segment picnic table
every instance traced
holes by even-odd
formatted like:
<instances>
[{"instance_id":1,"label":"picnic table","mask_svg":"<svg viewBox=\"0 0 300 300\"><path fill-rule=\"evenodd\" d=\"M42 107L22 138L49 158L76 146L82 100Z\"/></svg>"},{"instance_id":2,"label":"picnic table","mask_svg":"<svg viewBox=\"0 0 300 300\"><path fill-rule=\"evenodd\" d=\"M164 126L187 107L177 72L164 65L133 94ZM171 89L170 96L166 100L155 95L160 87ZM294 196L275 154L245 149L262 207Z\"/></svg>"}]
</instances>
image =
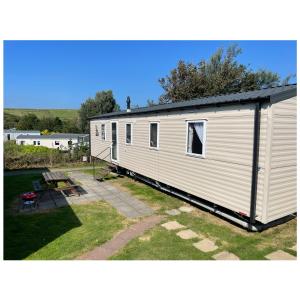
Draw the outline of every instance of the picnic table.
<instances>
[{"instance_id":1,"label":"picnic table","mask_svg":"<svg viewBox=\"0 0 300 300\"><path fill-rule=\"evenodd\" d=\"M44 179L47 183L51 182L55 182L55 183L63 181L68 181L69 179L63 172L59 172L59 171L57 172L43 172L42 174Z\"/></svg>"},{"instance_id":2,"label":"picnic table","mask_svg":"<svg viewBox=\"0 0 300 300\"><path fill-rule=\"evenodd\" d=\"M66 196L70 196L75 195L80 196L80 194L77 190L78 185L74 184L73 184L72 180L63 173L64 172L43 172L42 174L44 179L46 183L54 183L56 186L57 188L57 183L59 182L63 182L67 184L66 185L65 187L58 188L55 189L62 191Z\"/></svg>"}]
</instances>

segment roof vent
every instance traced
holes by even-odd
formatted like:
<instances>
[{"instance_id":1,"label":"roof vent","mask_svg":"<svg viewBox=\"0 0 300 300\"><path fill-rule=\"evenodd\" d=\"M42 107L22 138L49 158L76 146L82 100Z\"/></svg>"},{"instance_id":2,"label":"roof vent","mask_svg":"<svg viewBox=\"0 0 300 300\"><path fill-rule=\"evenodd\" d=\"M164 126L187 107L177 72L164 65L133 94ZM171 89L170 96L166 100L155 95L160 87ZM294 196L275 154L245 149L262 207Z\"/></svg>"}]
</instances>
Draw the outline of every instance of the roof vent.
<instances>
[{"instance_id":1,"label":"roof vent","mask_svg":"<svg viewBox=\"0 0 300 300\"><path fill-rule=\"evenodd\" d=\"M130 112L131 110L130 106L131 102L130 98L131 97L127 96L127 101L126 99L127 107L127 112Z\"/></svg>"}]
</instances>

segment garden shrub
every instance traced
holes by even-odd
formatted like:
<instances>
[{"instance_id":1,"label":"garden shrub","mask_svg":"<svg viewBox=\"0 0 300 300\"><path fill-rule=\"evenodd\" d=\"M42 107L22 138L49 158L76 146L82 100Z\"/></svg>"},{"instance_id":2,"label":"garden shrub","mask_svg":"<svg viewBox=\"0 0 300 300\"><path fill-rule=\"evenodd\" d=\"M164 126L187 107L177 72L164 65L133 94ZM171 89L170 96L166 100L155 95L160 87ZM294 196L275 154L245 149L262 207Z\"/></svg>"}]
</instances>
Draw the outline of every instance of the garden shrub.
<instances>
[{"instance_id":1,"label":"garden shrub","mask_svg":"<svg viewBox=\"0 0 300 300\"><path fill-rule=\"evenodd\" d=\"M88 152L76 149L66 152L41 146L25 145L16 145L13 141L9 141L4 143L4 168L10 170L15 169L28 168L51 167L55 165L62 164L66 164L81 161L81 157Z\"/></svg>"}]
</instances>

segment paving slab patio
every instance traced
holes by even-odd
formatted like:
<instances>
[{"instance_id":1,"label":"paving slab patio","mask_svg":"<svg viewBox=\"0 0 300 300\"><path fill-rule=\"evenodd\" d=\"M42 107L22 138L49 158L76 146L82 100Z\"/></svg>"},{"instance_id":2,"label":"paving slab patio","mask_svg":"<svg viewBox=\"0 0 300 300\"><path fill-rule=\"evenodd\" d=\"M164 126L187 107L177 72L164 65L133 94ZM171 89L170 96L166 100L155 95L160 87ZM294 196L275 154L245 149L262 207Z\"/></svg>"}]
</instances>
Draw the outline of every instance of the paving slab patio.
<instances>
[{"instance_id":1,"label":"paving slab patio","mask_svg":"<svg viewBox=\"0 0 300 300\"><path fill-rule=\"evenodd\" d=\"M275 251L265 256L268 260L296 260L296 257L282 250L278 250L276 251Z\"/></svg>"},{"instance_id":2,"label":"paving slab patio","mask_svg":"<svg viewBox=\"0 0 300 300\"><path fill-rule=\"evenodd\" d=\"M203 252L210 252L214 251L218 249L218 246L212 241L208 239L205 239L203 240L193 244L193 246L197 248L199 250Z\"/></svg>"},{"instance_id":3,"label":"paving slab patio","mask_svg":"<svg viewBox=\"0 0 300 300\"><path fill-rule=\"evenodd\" d=\"M234 254L227 251L223 251L223 252L218 253L212 256L215 260L239 260L239 257Z\"/></svg>"},{"instance_id":4,"label":"paving slab patio","mask_svg":"<svg viewBox=\"0 0 300 300\"><path fill-rule=\"evenodd\" d=\"M181 224L176 221L172 221L165 223L161 225L163 227L168 230L175 230L185 228L185 226Z\"/></svg>"},{"instance_id":5,"label":"paving slab patio","mask_svg":"<svg viewBox=\"0 0 300 300\"><path fill-rule=\"evenodd\" d=\"M120 190L107 181L101 182L94 180L92 175L86 174L79 171L75 171L73 172L69 172L69 176L75 181L79 181L82 185L83 189L87 191L90 199L103 200L107 202L115 208L116 208L118 212L125 216L129 218L137 218L151 215L155 212L150 207L141 201L135 198L131 195L125 191Z\"/></svg>"},{"instance_id":6,"label":"paving slab patio","mask_svg":"<svg viewBox=\"0 0 300 300\"><path fill-rule=\"evenodd\" d=\"M183 230L176 233L176 235L183 239L188 240L186 239L191 239L199 237L197 236L199 235L195 232L189 229L185 230Z\"/></svg>"}]
</instances>

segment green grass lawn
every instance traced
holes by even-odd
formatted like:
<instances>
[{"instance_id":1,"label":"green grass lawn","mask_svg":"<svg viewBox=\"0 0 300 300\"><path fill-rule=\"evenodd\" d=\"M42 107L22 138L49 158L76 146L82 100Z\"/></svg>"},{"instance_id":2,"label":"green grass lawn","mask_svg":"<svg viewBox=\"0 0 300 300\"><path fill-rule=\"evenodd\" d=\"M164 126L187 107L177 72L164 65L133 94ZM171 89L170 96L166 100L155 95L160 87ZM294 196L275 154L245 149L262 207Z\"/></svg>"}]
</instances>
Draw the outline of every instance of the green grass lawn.
<instances>
[{"instance_id":1,"label":"green grass lawn","mask_svg":"<svg viewBox=\"0 0 300 300\"><path fill-rule=\"evenodd\" d=\"M68 120L76 118L78 115L78 110L74 109L38 109L12 108L6 108L5 107L4 112L12 114L18 116L22 116L29 113L32 113L36 115L40 118L45 117L58 117L62 120Z\"/></svg>"},{"instance_id":2,"label":"green grass lawn","mask_svg":"<svg viewBox=\"0 0 300 300\"><path fill-rule=\"evenodd\" d=\"M261 233L252 233L240 228L206 212L197 209L190 213L182 213L176 216L167 216L164 222L175 220L190 229L203 236L215 241L219 248L213 252L205 253L198 250L192 245L199 239L183 240L175 234L180 230L174 231L168 231L159 225L148 231L143 237L132 240L125 248L121 250L110 259L168 259L172 260L183 259L211 259L214 254L223 251L229 251L246 260L255 259L263 259L266 254L276 250L281 249L295 256L297 252L287 249L296 244L296 219L289 222L267 230ZM146 185L127 178L119 179L117 184L128 190L137 197L143 200L155 209L159 214L163 214L166 209L177 208L181 206L186 205L183 201L160 192Z\"/></svg>"},{"instance_id":3,"label":"green grass lawn","mask_svg":"<svg viewBox=\"0 0 300 300\"><path fill-rule=\"evenodd\" d=\"M296 251L288 249L296 244L296 219L267 230L261 233L255 233L249 232L200 209L196 209L191 213L182 213L176 216L170 216L165 214L166 210L180 207L187 204L181 200L161 192L149 186L126 177L111 177L110 182L118 187L131 193L137 198L146 203L154 209L156 214L165 215L166 218L164 222L175 220L206 238L214 241L219 248L213 252L205 253L198 250L192 245L199 239L185 240L178 237L175 231L169 231L158 225L144 233L144 235L132 240L110 259L115 260L152 260L177 260L181 259L188 260L194 259L203 260L211 259L214 254L223 251L229 251L246 260L258 259L262 260L266 254L280 249L296 256ZM5 202L4 233L4 259L73 259L85 252L109 240L119 231L128 226L132 222L121 216L110 206L104 202L97 202L87 205L75 205L46 212L25 215L13 214L11 208L16 195L32 189L31 181L40 178L40 174L4 177ZM91 174L92 170L85 170L86 174Z\"/></svg>"},{"instance_id":4,"label":"green grass lawn","mask_svg":"<svg viewBox=\"0 0 300 300\"><path fill-rule=\"evenodd\" d=\"M119 231L126 226L127 222L125 218L118 214L116 210L106 203L101 201L92 203L87 205L75 205L67 207L55 209L47 212L22 215L13 213L11 207L17 195L23 192L32 190L32 180L41 178L39 174L28 175L4 177L4 239L4 259L72 259L85 252L109 240Z\"/></svg>"}]
</instances>

